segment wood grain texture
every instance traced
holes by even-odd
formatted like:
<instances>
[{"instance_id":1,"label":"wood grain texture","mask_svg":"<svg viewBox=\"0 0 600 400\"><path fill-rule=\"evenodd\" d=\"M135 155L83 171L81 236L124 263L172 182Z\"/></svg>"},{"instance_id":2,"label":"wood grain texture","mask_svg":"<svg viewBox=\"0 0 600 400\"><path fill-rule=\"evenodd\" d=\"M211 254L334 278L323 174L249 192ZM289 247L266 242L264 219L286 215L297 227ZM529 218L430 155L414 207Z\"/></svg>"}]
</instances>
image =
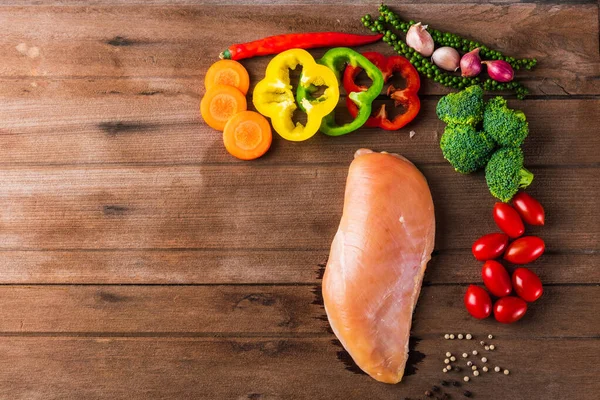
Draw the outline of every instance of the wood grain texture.
<instances>
[{"instance_id":1,"label":"wood grain texture","mask_svg":"<svg viewBox=\"0 0 600 400\"><path fill-rule=\"evenodd\" d=\"M0 171L0 249L87 249L126 248L131 249L164 248L299 249L327 250L339 223L347 166L263 166L248 164L233 166L165 167L59 167L5 168ZM551 250L597 250L600 231L600 215L592 211L599 195L600 183L596 168L551 168L531 169L537 178L530 192L546 206L548 226L529 229L529 233L541 235ZM469 249L475 239L496 229L490 214L494 201L487 191L483 174L462 175L446 165L422 167L433 194L437 221L436 250ZM351 160L352 153L340 156Z\"/></svg>"},{"instance_id":2,"label":"wood grain texture","mask_svg":"<svg viewBox=\"0 0 600 400\"><path fill-rule=\"evenodd\" d=\"M0 251L0 284L109 284L190 285L259 284L319 284L327 258L328 250L218 249L154 249L132 250L83 250L26 251ZM596 251L587 251L580 253L547 253L537 262L527 267L538 274L544 283L553 285L575 284L583 282L600 284L600 254ZM424 279L426 285L475 283L481 280L480 265L468 250L444 251L434 254L428 265Z\"/></svg>"},{"instance_id":3,"label":"wood grain texture","mask_svg":"<svg viewBox=\"0 0 600 400\"><path fill-rule=\"evenodd\" d=\"M0 372L0 396L16 400L76 398L111 399L119 398L138 399L158 398L165 399L320 399L326 393L328 399L390 399L419 398L435 384L456 399L461 399L464 389L472 391L475 399L513 400L530 398L565 399L596 400L597 381L594 369L580 366L594 364L597 341L588 339L572 340L512 340L509 335L497 335L498 350L489 355L490 362L511 370L510 376L490 372L458 388L440 386L441 379L461 380L464 373L441 374L443 354L447 350L458 353L473 348L464 341L450 343L438 337L419 341L415 350L427 355L417 366L417 374L405 377L399 385L382 385L364 375L358 375L348 370L337 358L340 348L332 343L331 337L313 339L275 339L149 338L138 339L118 338L0 338L0 350L3 354Z\"/></svg>"},{"instance_id":4,"label":"wood grain texture","mask_svg":"<svg viewBox=\"0 0 600 400\"><path fill-rule=\"evenodd\" d=\"M158 77L191 76L201 78L209 65L215 61L219 53L230 45L282 33L331 30L365 33L359 18L366 13L377 13L376 7L346 5L341 13L339 5L317 5L301 8L292 5L255 7L237 6L117 7L0 7L0 21L11 19L0 42L4 62L0 68L0 76L28 78L42 76L67 76ZM541 64L533 71L519 74L520 78L534 93L543 95L600 94L598 55L598 5L553 5L517 4L510 7L490 4L474 5L429 4L426 14L416 3L395 7L407 19L420 19L440 29L471 37L516 57L537 57ZM252 85L257 82L269 59L263 57L244 62L250 72ZM425 82L422 93L447 93L446 88ZM390 52L389 46L382 42L365 48ZM469 21L468 31L462 21ZM494 29L490 29L490 21L494 21ZM323 54L322 49L313 54Z\"/></svg>"},{"instance_id":5,"label":"wood grain texture","mask_svg":"<svg viewBox=\"0 0 600 400\"><path fill-rule=\"evenodd\" d=\"M60 80L48 79L0 81L5 98L0 103L0 164L154 164L241 164L224 150L221 136L200 120L198 111L200 87L195 79L178 79L173 81L137 79L129 81L112 79ZM384 132L365 127L356 133L334 138L319 134L303 143L288 142L275 134L273 148L264 158L254 161L253 165L320 163L347 165L348 159L339 156L363 147L399 152L416 163L432 163L445 164L438 143L445 126L435 115L437 99L422 100L422 111L414 122L398 132ZM600 164L600 137L597 132L600 121L600 100L540 100L523 101L511 100L510 106L522 109L527 116L531 132L524 146L527 166L549 165ZM341 104L338 111L342 118L347 114ZM417 133L412 139L408 137L411 130ZM81 102L82 95L87 101Z\"/></svg>"},{"instance_id":6,"label":"wood grain texture","mask_svg":"<svg viewBox=\"0 0 600 400\"><path fill-rule=\"evenodd\" d=\"M113 335L124 334L136 334L249 335L272 336L286 334L326 334L329 329L320 294L320 286L256 286L252 285L230 286L79 286L21 286L0 286L0 333L9 334L40 333L45 334L66 333L75 334L98 333ZM471 333L483 335L491 332L523 338L546 337L575 337L598 338L600 334L595 306L600 300L599 286L547 286L542 299L531 305L525 318L516 325L503 325L490 318L473 324L473 318L465 311L462 300L467 285L423 286L414 317L412 334L421 337L440 337L446 332L457 332L468 328Z\"/></svg>"},{"instance_id":7,"label":"wood grain texture","mask_svg":"<svg viewBox=\"0 0 600 400\"><path fill-rule=\"evenodd\" d=\"M248 164L232 159L223 149L220 134L207 128L198 115L204 73L220 51L232 44L279 33L334 30L367 34L358 19L366 13L376 14L379 1L349 1L342 6L329 0L220 1L172 0L95 0L84 4L70 0L9 0L0 5L0 296L0 399L319 399L415 399L443 379L462 379L463 374L442 374L443 353L472 351L477 342L442 340L444 332L470 332L480 339L493 332L498 350L488 355L491 364L511 369L509 376L492 373L464 384L479 400L596 399L600 386L593 365L600 348L598 309L600 292L598 200L600 156L600 66L597 1L563 1L468 1L411 0L394 7L402 15L469 37L518 57L538 57L538 68L517 75L534 94L525 101L510 100L510 105L525 111L532 131L524 147L526 163L537 176L529 191L546 206L547 226L527 230L546 239L548 252L530 267L545 283L545 294L517 325L470 319L461 302L466 285L480 282L480 265L469 252L474 238L497 229L490 216L494 199L488 194L482 174L461 177L442 158L438 143L443 127L434 114L435 103L447 89L423 80L421 113L411 126L396 133L367 129L338 139L318 135L303 144L276 139L268 156ZM358 373L330 331L319 293L324 264L340 217L345 177L353 152L360 147L399 152L415 162L429 180L436 206L437 249L428 267L414 319L409 374L400 385L382 385ZM243 61L255 86L271 57ZM363 48L392 52L381 43ZM462 391L451 386L452 399L462 398Z\"/></svg>"}]
</instances>

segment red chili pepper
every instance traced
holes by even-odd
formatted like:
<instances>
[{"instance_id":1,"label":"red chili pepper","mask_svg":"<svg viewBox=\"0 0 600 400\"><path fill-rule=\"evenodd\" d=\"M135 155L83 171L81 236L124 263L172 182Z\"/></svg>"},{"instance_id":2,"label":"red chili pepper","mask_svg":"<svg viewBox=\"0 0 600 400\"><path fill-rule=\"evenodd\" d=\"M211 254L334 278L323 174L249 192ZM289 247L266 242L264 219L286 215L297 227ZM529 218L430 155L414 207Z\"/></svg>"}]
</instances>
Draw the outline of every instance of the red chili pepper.
<instances>
[{"instance_id":1,"label":"red chili pepper","mask_svg":"<svg viewBox=\"0 0 600 400\"><path fill-rule=\"evenodd\" d=\"M373 127L379 127L385 130L397 130L403 127L413 120L420 110L420 101L417 93L420 87L420 79L417 71L406 58L397 55L388 57L376 52L366 52L362 54L380 69L386 82L397 72L406 80L406 87L403 89L397 89L392 85L388 86L387 95L395 101L395 106L403 105L406 109L404 113L397 116L391 121L388 118L384 103L375 115L369 118L364 126ZM348 65L344 73L343 82L344 87L347 93L362 91L368 90L366 87L357 85L354 80L361 71L361 67ZM351 99L347 96L347 107L351 115L355 118L358 113L358 108Z\"/></svg>"},{"instance_id":2,"label":"red chili pepper","mask_svg":"<svg viewBox=\"0 0 600 400\"><path fill-rule=\"evenodd\" d=\"M335 47L339 46L350 47L363 45L376 42L382 38L384 34L370 35L362 35L337 32L315 32L311 33L286 34L273 36L250 42L232 45L220 54L218 58L225 59L239 60L259 56L275 54L294 48L306 49L322 47Z\"/></svg>"}]
</instances>

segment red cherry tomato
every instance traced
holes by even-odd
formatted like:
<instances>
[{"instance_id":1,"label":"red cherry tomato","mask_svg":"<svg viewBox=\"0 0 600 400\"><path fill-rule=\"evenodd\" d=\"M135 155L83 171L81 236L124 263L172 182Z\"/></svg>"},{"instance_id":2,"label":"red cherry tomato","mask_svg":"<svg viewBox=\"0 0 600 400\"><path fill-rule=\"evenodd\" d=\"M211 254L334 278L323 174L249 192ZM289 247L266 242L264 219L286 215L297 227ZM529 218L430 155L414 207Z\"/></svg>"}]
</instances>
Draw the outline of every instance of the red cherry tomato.
<instances>
[{"instance_id":1,"label":"red cherry tomato","mask_svg":"<svg viewBox=\"0 0 600 400\"><path fill-rule=\"evenodd\" d=\"M512 282L518 296L527 302L532 302L537 300L543 293L543 287L540 278L532 271L526 268L520 267L515 270L512 276Z\"/></svg>"},{"instance_id":2,"label":"red cherry tomato","mask_svg":"<svg viewBox=\"0 0 600 400\"><path fill-rule=\"evenodd\" d=\"M464 301L467 311L474 317L478 319L482 319L486 318L490 315L492 306L491 299L488 293L482 288L474 285L470 285L467 290L464 297Z\"/></svg>"},{"instance_id":3,"label":"red cherry tomato","mask_svg":"<svg viewBox=\"0 0 600 400\"><path fill-rule=\"evenodd\" d=\"M498 300L494 305L494 316L497 321L503 323L513 323L517 321L522 318L525 314L527 310L527 303L523 300L517 297L513 296L507 296Z\"/></svg>"},{"instance_id":4,"label":"red cherry tomato","mask_svg":"<svg viewBox=\"0 0 600 400\"><path fill-rule=\"evenodd\" d=\"M511 280L507 271L503 265L496 261L492 260L487 260L482 267L482 275L483 281L486 287L494 296L501 297L509 295L512 290Z\"/></svg>"},{"instance_id":5,"label":"red cherry tomato","mask_svg":"<svg viewBox=\"0 0 600 400\"><path fill-rule=\"evenodd\" d=\"M544 225L545 221L545 214L543 206L535 199L526 193L524 192L519 192L513 197L512 202L514 207L525 221L527 223L531 225Z\"/></svg>"},{"instance_id":6,"label":"red cherry tomato","mask_svg":"<svg viewBox=\"0 0 600 400\"><path fill-rule=\"evenodd\" d=\"M493 234L484 235L475 242L472 247L472 252L476 259L480 261L484 261L497 258L501 256L506 248L509 239L507 235L502 233L491 233Z\"/></svg>"},{"instance_id":7,"label":"red cherry tomato","mask_svg":"<svg viewBox=\"0 0 600 400\"><path fill-rule=\"evenodd\" d=\"M504 259L514 264L526 264L534 261L544 253L545 249L545 243L541 238L534 236L526 236L513 241L508 247L504 255Z\"/></svg>"},{"instance_id":8,"label":"red cherry tomato","mask_svg":"<svg viewBox=\"0 0 600 400\"><path fill-rule=\"evenodd\" d=\"M494 220L499 228L511 238L519 238L525 231L524 225L521 218L516 210L508 204L500 202L498 202L494 205L493 214Z\"/></svg>"}]
</instances>

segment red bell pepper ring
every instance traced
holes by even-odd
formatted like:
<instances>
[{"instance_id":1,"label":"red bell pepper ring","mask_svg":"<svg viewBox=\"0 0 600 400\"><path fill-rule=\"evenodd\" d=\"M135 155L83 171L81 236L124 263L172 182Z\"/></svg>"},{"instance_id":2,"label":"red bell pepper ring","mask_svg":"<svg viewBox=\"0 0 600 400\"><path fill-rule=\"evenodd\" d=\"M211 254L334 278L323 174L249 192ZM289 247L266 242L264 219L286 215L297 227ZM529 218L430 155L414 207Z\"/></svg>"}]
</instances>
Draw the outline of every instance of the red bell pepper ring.
<instances>
[{"instance_id":1,"label":"red bell pepper ring","mask_svg":"<svg viewBox=\"0 0 600 400\"><path fill-rule=\"evenodd\" d=\"M397 130L403 127L412 121L416 116L420 110L420 100L417 94L420 87L420 79L417 71L406 58L396 55L388 57L376 52L366 52L362 54L380 69L386 82L392 77L394 73L398 73L406 80L406 87L403 89L397 89L392 85L388 86L387 95L395 101L395 106L403 105L405 109L404 113L396 116L392 121L388 119L385 104L382 105L376 113L367 120L364 126L373 127L377 127L387 130ZM355 84L355 77L361 72L361 68L348 65L344 72L343 85L347 93L367 90L367 87ZM349 112L354 118L358 113L357 105L347 97L346 101Z\"/></svg>"}]
</instances>

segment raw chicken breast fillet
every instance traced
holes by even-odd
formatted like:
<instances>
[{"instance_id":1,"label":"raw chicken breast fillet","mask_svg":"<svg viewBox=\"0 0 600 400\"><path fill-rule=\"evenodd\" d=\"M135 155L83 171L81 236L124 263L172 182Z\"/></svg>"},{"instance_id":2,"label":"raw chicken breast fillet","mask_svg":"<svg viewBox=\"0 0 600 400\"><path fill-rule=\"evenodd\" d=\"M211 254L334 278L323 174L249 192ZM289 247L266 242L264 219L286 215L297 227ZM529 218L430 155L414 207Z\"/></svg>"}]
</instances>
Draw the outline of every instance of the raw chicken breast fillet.
<instances>
[{"instance_id":1,"label":"raw chicken breast fillet","mask_svg":"<svg viewBox=\"0 0 600 400\"><path fill-rule=\"evenodd\" d=\"M435 225L434 208L429 188L425 178L413 164L401 156L361 149L357 152L349 170L346 186L343 213L339 227L333 241L323 280L323 299L329 322L335 334L360 368L378 381L397 384L402 379L408 355L408 347L412 315L420 291L423 275L434 246Z\"/></svg>"}]
</instances>

